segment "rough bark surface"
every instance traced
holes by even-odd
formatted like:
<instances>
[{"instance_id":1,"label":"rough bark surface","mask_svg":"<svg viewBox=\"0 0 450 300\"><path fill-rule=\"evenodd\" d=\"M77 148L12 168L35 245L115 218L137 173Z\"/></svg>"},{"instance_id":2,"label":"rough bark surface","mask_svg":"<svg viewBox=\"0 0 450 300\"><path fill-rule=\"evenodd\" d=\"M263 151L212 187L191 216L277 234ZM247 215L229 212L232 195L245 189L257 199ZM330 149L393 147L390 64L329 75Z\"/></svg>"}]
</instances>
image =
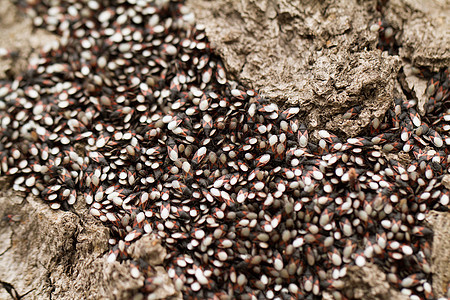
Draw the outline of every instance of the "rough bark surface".
<instances>
[{"instance_id":1,"label":"rough bark surface","mask_svg":"<svg viewBox=\"0 0 450 300\"><path fill-rule=\"evenodd\" d=\"M324 128L350 136L358 135L375 117L383 116L393 99L395 82L400 65L398 57L385 55L376 49L378 34L368 29L381 15L376 10L376 1L351 1L267 0L263 1L249 0L238 1L230 0L209 1L205 0L188 0L196 15L198 22L205 25L207 34L213 46L222 57L231 76L244 83L259 90L264 95L285 104L299 106L304 115L304 123L311 128ZM362 106L361 114L354 120L344 120L342 116L349 108L358 105Z\"/></svg>"},{"instance_id":2,"label":"rough bark surface","mask_svg":"<svg viewBox=\"0 0 450 300\"><path fill-rule=\"evenodd\" d=\"M446 0L438 0L428 1L426 5L421 1L413 0L389 0L383 11L385 21L391 25L397 31L396 38L401 47L399 49L399 54L403 61L402 65L405 77L403 87L415 97L418 101L418 105L419 113L423 115L425 112L423 108L428 95L426 90L427 82L417 76L417 69L414 67L426 67L433 71L438 71L439 69L450 65L450 1Z\"/></svg>"},{"instance_id":3,"label":"rough bark surface","mask_svg":"<svg viewBox=\"0 0 450 300\"><path fill-rule=\"evenodd\" d=\"M434 71L438 71L442 67L450 66L450 1L446 0L436 0L424 2L417 0L389 0L383 12L384 18L389 24L398 30L397 39L401 46L399 50L400 57L419 67L423 66L431 68Z\"/></svg>"},{"instance_id":4,"label":"rough bark surface","mask_svg":"<svg viewBox=\"0 0 450 300\"><path fill-rule=\"evenodd\" d=\"M53 211L46 204L32 196L17 195L10 190L0 192L0 210L2 214L2 225L0 229L1 240L7 242L0 255L0 280L12 285L20 296L26 294L30 298L52 299L77 296L97 298L105 293L105 286L100 284L102 277L97 275L102 273L103 265L102 257L107 250L108 230L92 218L86 211L76 214L71 212ZM8 299L3 288L0 292L1 299Z\"/></svg>"},{"instance_id":5,"label":"rough bark surface","mask_svg":"<svg viewBox=\"0 0 450 300\"><path fill-rule=\"evenodd\" d=\"M49 206L33 196L17 194L10 189L0 191L0 210L1 214L0 231L0 299L12 299L5 286L10 285L20 296L27 295L22 299L132 299L143 286L143 277L133 278L130 273L130 266L126 263L107 263L109 229L89 214L81 199L71 212L51 210ZM148 236L134 245L133 258L137 260L142 258L155 267L155 290L151 299L165 299L176 294L171 280L161 265L166 251L155 238Z\"/></svg>"},{"instance_id":6,"label":"rough bark surface","mask_svg":"<svg viewBox=\"0 0 450 300\"><path fill-rule=\"evenodd\" d=\"M434 232L432 251L432 271L435 275L433 278L433 289L437 294L438 296L449 299L450 297L450 213L436 212L432 212L427 215L427 221L432 225Z\"/></svg>"}]
</instances>

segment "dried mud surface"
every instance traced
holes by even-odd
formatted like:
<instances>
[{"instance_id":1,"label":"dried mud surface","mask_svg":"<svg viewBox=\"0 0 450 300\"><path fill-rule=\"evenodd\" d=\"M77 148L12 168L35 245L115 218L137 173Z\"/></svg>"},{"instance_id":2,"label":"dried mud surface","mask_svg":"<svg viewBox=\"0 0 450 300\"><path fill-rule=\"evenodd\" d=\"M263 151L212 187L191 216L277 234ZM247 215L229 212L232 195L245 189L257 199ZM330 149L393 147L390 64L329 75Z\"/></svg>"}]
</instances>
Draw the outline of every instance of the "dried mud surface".
<instances>
[{"instance_id":1,"label":"dried mud surface","mask_svg":"<svg viewBox=\"0 0 450 300\"><path fill-rule=\"evenodd\" d=\"M436 69L449 65L449 0L435 0L425 7L415 0L390 0L383 12L384 18L400 32L396 38L402 43L398 57L385 55L376 49L377 34L367 28L381 17L375 7L376 1L345 1L344 5L336 1L280 0L218 0L213 2L204 0L188 0L199 21L205 25L209 39L224 61L230 76L261 91L265 95L288 105L299 105L310 127L325 128L350 136L357 135L375 117L383 115L394 96L402 96L402 90L397 80L397 74L402 66L407 89L420 101L426 97L426 82L415 76L411 70L412 64ZM51 210L45 203L31 195L18 194L9 189L7 181L0 178L0 299L10 299L14 291L25 299L127 299L132 297L142 285L142 278L131 278L127 264L111 263L106 262L108 230L88 213L82 201L69 212ZM31 20L23 19L8 0L0 0L0 47L19 52L12 58L0 58L0 78L13 77L26 69L28 57L37 49L53 41L57 38L43 31L32 29ZM431 212L426 219L436 230L433 245L433 287L439 296L446 296L450 278L450 214ZM344 283L350 297L356 299L404 299L402 295L389 287L385 275L376 266L350 269ZM135 259L142 258L154 266L158 281L152 299L179 297L161 264L166 251L154 238L146 237L134 244L132 254ZM355 120L343 120L342 115L350 106L363 105L360 117Z\"/></svg>"}]
</instances>

